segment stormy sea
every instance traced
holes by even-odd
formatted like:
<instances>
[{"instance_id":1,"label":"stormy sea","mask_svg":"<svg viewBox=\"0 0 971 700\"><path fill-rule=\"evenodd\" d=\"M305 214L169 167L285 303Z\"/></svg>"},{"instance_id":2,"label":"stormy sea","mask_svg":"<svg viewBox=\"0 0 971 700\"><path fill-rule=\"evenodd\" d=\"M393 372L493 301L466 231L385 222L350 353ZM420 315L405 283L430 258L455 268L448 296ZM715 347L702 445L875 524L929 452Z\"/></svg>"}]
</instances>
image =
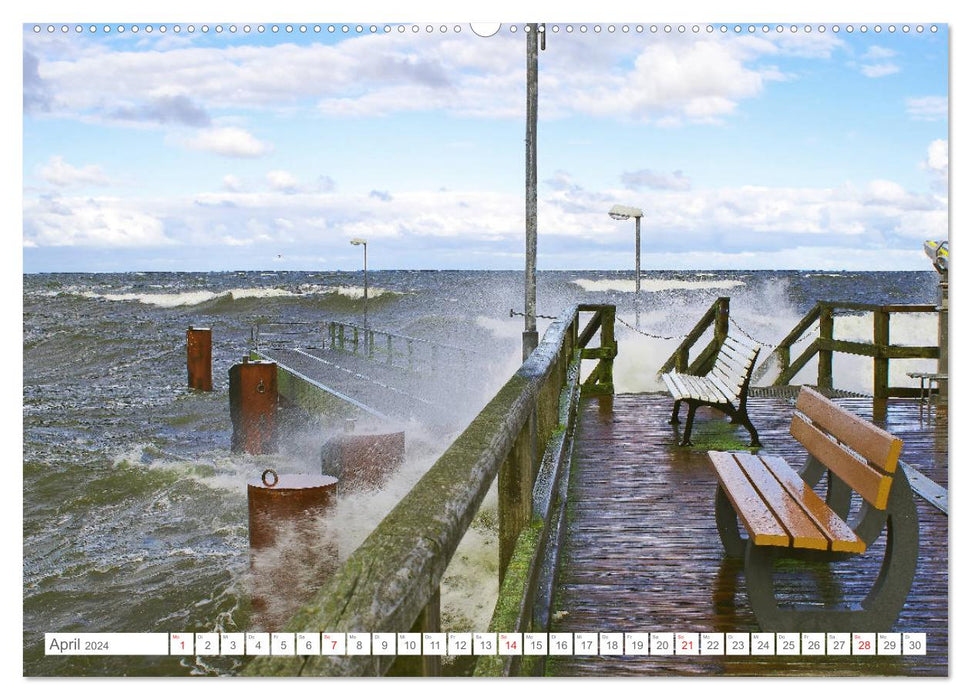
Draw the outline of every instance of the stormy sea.
<instances>
[{"instance_id":1,"label":"stormy sea","mask_svg":"<svg viewBox=\"0 0 971 700\"><path fill-rule=\"evenodd\" d=\"M254 627L250 593L246 481L270 466L282 472L319 472L322 434L296 435L279 455L232 454L227 372L249 349L254 324L360 322L365 309L362 273L265 271L208 273L29 274L23 277L23 552L24 674L30 676L233 675L246 657L113 657L45 656L45 632L242 632ZM937 303L937 274L929 272L725 271L645 272L638 297L631 271L543 271L538 276L537 314L553 318L575 303L612 303L618 307L615 383L617 392L662 391L655 371L718 296L731 297L731 318L738 331L769 347L779 342L818 300L880 304ZM520 365L524 275L518 271L414 271L369 272L367 310L369 327L486 353L495 360L478 380L482 390L466 397L461 420L468 421ZM442 596L444 630L485 630L498 592L494 519L484 518L470 532L446 576ZM342 500L337 508L339 556L345 558L424 472L456 436L409 424L405 463L384 487ZM192 325L213 328L213 392L190 391L186 378L186 331ZM938 317L930 312L893 320L891 343L935 345ZM836 387L870 394L873 366L864 358L842 357L833 365ZM872 338L872 316L855 312L837 316L836 337L851 340ZM914 385L905 372L934 369L933 360L894 362L892 385ZM795 381L813 381L812 364ZM551 319L540 317L540 335ZM488 497L483 510L496 507Z\"/></svg>"}]
</instances>

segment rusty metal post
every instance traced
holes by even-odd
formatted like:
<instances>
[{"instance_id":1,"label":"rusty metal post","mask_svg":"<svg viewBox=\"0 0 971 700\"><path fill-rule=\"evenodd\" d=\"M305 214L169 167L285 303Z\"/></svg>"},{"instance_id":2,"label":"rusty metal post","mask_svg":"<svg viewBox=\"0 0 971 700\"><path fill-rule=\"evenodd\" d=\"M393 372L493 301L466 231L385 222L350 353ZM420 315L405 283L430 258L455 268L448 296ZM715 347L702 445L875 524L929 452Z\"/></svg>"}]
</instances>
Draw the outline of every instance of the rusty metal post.
<instances>
[{"instance_id":1,"label":"rusty metal post","mask_svg":"<svg viewBox=\"0 0 971 700\"><path fill-rule=\"evenodd\" d=\"M247 482L249 521L250 562L252 605L258 625L268 630L279 629L292 615L336 569L338 561L338 548L336 536L320 519L337 506L338 480L328 476L301 474L277 474L273 469L266 469L260 478Z\"/></svg>"},{"instance_id":2,"label":"rusty metal post","mask_svg":"<svg viewBox=\"0 0 971 700\"><path fill-rule=\"evenodd\" d=\"M834 315L832 306L823 306L820 311L820 328L819 332L820 346L818 354L817 386L823 389L833 389L833 351L831 346L834 330ZM788 355L786 359L788 364Z\"/></svg>"},{"instance_id":3,"label":"rusty metal post","mask_svg":"<svg viewBox=\"0 0 971 700\"><path fill-rule=\"evenodd\" d=\"M232 366L229 371L230 391L230 412L233 425L232 452L247 452L251 454L262 454L272 451L274 443L278 397L277 378L277 364L272 362L256 361L252 362L245 358L243 362Z\"/></svg>"},{"instance_id":4,"label":"rusty metal post","mask_svg":"<svg viewBox=\"0 0 971 700\"><path fill-rule=\"evenodd\" d=\"M212 344L210 328L197 328L190 326L187 332L187 356L188 386L193 389L204 391L212 391Z\"/></svg>"}]
</instances>

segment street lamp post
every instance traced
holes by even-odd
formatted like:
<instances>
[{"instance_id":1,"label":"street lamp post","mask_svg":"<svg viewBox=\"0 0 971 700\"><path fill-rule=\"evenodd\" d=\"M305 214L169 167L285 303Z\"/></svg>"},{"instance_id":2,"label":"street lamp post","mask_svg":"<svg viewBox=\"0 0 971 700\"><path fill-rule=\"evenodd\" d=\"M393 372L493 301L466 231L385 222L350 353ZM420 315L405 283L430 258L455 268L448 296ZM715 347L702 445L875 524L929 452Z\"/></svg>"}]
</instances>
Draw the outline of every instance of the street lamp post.
<instances>
[{"instance_id":1,"label":"street lamp post","mask_svg":"<svg viewBox=\"0 0 971 700\"><path fill-rule=\"evenodd\" d=\"M364 248L364 265L363 269L364 279L364 328L368 329L367 303L368 299L368 287L367 264L367 243L366 239L358 238L353 238L350 242L353 246L362 245Z\"/></svg>"},{"instance_id":2,"label":"street lamp post","mask_svg":"<svg viewBox=\"0 0 971 700\"><path fill-rule=\"evenodd\" d=\"M639 296L640 290L640 223L643 212L637 208L618 205L614 205L609 212L611 218L617 220L628 220L633 217L635 220L635 291Z\"/></svg>"}]
</instances>

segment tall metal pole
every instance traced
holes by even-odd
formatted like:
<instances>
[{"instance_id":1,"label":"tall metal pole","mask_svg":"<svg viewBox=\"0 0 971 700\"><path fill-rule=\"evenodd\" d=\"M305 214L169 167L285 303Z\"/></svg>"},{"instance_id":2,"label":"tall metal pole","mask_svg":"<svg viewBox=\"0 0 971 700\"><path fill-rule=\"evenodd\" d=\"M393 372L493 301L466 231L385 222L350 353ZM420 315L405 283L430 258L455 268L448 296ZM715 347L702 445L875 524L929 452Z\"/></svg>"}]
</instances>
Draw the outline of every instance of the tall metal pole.
<instances>
[{"instance_id":1,"label":"tall metal pole","mask_svg":"<svg viewBox=\"0 0 971 700\"><path fill-rule=\"evenodd\" d=\"M368 329L368 316L367 312L368 294L367 256L367 244L365 241L364 246L364 328Z\"/></svg>"},{"instance_id":2,"label":"tall metal pole","mask_svg":"<svg viewBox=\"0 0 971 700\"><path fill-rule=\"evenodd\" d=\"M526 34L526 69L527 73L526 88L527 123L526 132L526 199L525 203L526 233L525 303L525 328L523 334L523 360L527 358L538 344L538 335L536 327L536 266L537 244L537 129L538 93L538 24L528 24L529 30Z\"/></svg>"},{"instance_id":3,"label":"tall metal pole","mask_svg":"<svg viewBox=\"0 0 971 700\"><path fill-rule=\"evenodd\" d=\"M641 249L641 217L635 217L635 240L636 244L635 267L635 291L639 296L641 287L640 259Z\"/></svg>"}]
</instances>

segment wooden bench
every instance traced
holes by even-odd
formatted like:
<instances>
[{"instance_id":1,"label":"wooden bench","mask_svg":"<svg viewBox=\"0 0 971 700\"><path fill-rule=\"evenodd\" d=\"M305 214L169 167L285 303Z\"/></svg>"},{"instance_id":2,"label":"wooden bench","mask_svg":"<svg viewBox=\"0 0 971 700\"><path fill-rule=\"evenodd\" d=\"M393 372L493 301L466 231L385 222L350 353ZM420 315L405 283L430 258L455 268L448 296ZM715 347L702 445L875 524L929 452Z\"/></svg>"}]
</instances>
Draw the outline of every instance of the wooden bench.
<instances>
[{"instance_id":1,"label":"wooden bench","mask_svg":"<svg viewBox=\"0 0 971 700\"><path fill-rule=\"evenodd\" d=\"M759 351L759 347L729 334L723 342L711 371L705 377L675 372L662 374L661 378L675 400L671 420L672 425L679 422L678 413L682 402L687 402L689 409L684 433L680 445L685 446L691 445L690 438L695 412L699 406L711 406L728 415L733 423L741 423L750 433L752 447L760 446L758 435L747 414L747 396L752 373Z\"/></svg>"},{"instance_id":2,"label":"wooden bench","mask_svg":"<svg viewBox=\"0 0 971 700\"><path fill-rule=\"evenodd\" d=\"M716 522L727 556L743 557L749 601L762 628L767 631L864 632L890 631L906 601L915 575L919 539L917 515L911 488L903 469L896 468L903 442L877 427L844 410L815 391L804 387L799 394L789 433L805 447L809 456L798 472L777 456L712 451L708 453L719 480L715 503ZM836 607L819 600L808 606L780 605L774 588L773 565L780 558L810 561L836 561L863 555L885 530L886 540L881 568L866 596L857 601L838 600ZM825 502L812 488L827 475ZM826 598L841 590L839 583L826 587ZM851 518L852 493L860 495ZM748 536L740 535L739 520Z\"/></svg>"}]
</instances>

